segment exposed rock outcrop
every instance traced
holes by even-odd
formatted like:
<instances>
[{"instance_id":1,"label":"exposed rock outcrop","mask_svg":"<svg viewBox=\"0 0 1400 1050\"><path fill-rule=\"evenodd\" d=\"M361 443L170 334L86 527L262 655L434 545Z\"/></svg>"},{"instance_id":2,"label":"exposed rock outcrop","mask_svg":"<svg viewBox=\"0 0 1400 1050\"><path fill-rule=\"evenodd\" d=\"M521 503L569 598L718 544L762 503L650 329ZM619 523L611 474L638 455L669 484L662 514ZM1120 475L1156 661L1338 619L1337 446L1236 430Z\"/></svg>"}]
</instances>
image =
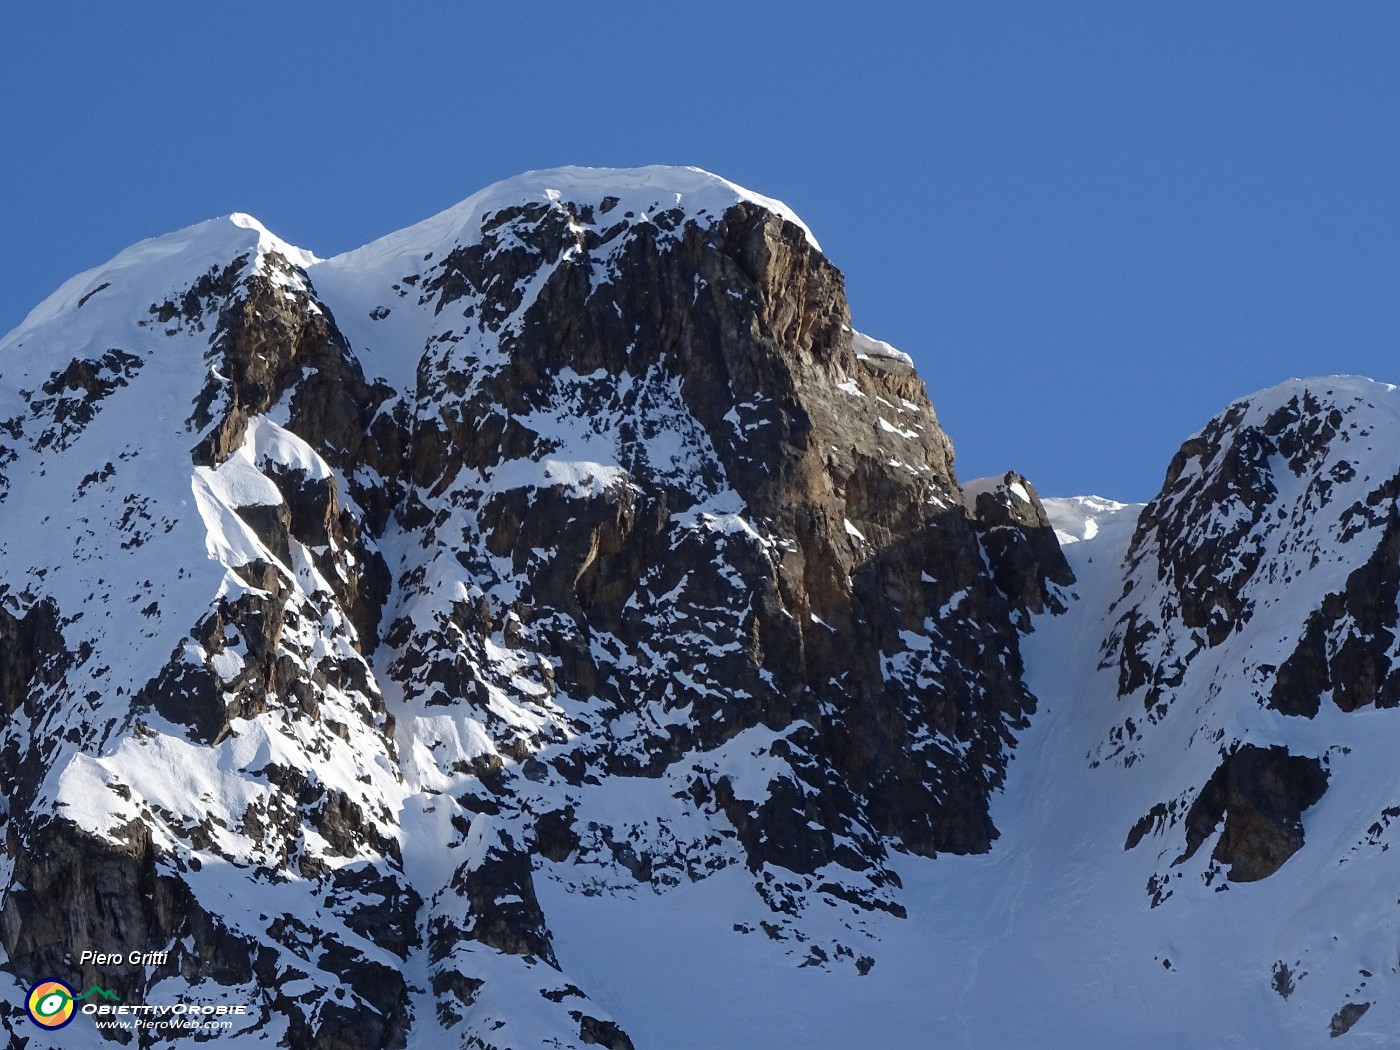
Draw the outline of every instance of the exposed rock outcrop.
<instances>
[{"instance_id":1,"label":"exposed rock outcrop","mask_svg":"<svg viewBox=\"0 0 1400 1050\"><path fill-rule=\"evenodd\" d=\"M1070 587L1076 580L1061 549L1037 492L1028 479L1015 472L1008 472L994 483L967 487L965 491L997 585L1026 623L1024 614L1039 614L1049 609L1060 613L1065 609L1064 598L1056 589Z\"/></svg>"},{"instance_id":2,"label":"exposed rock outcrop","mask_svg":"<svg viewBox=\"0 0 1400 1050\"><path fill-rule=\"evenodd\" d=\"M1328 776L1318 759L1290 754L1284 747L1263 748L1246 744L1226 755L1185 815L1186 851L1179 860L1189 859L1224 820L1224 827L1211 857L1229 867L1226 877L1235 882L1251 882L1271 875L1305 844L1300 814L1318 801L1326 791Z\"/></svg>"}]
</instances>

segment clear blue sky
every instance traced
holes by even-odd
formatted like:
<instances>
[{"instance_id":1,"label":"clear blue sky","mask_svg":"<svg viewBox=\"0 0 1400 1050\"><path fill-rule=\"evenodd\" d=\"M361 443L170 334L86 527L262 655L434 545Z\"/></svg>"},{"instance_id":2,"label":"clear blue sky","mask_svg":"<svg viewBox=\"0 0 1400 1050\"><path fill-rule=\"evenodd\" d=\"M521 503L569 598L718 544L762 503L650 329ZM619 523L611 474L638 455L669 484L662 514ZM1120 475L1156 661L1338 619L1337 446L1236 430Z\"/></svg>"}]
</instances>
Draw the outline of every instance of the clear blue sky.
<instances>
[{"instance_id":1,"label":"clear blue sky","mask_svg":"<svg viewBox=\"0 0 1400 1050\"><path fill-rule=\"evenodd\" d=\"M962 477L1019 468L1046 494L1093 492L1128 500L1151 497L1177 445L1231 399L1290 376L1350 371L1400 381L1400 5L1391 2L1305 3L662 3L135 3L4 4L0 17L0 330L7 330L61 281L139 239L219 214L247 210L285 238L327 256L429 215L497 179L545 165L676 163L702 166L794 206L845 273L856 326L913 353L956 448Z\"/></svg>"}]
</instances>

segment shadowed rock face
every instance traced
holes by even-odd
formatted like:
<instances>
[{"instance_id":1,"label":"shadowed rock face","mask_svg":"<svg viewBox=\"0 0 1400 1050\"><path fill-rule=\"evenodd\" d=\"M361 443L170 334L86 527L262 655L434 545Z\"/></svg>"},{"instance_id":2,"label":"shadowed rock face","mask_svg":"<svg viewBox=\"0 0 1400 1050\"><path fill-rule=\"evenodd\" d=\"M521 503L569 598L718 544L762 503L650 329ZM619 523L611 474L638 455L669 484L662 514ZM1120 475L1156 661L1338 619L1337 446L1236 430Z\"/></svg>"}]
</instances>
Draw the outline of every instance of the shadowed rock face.
<instances>
[{"instance_id":1,"label":"shadowed rock face","mask_svg":"<svg viewBox=\"0 0 1400 1050\"><path fill-rule=\"evenodd\" d=\"M31 693L36 677L52 682L62 677L64 646L57 618L57 611L51 602L32 605L22 616L16 616L0 606L0 711L8 715L19 709Z\"/></svg>"},{"instance_id":2,"label":"shadowed rock face","mask_svg":"<svg viewBox=\"0 0 1400 1050\"><path fill-rule=\"evenodd\" d=\"M1317 715L1323 695L1329 693L1334 703L1345 712L1369 705L1388 709L1400 703L1400 668L1394 664L1397 619L1400 613L1400 513L1391 505L1379 543L1368 561L1350 574L1342 591L1325 595L1318 609L1310 615L1296 649L1281 666L1269 700L1272 706L1286 714L1310 717Z\"/></svg>"},{"instance_id":3,"label":"shadowed rock face","mask_svg":"<svg viewBox=\"0 0 1400 1050\"><path fill-rule=\"evenodd\" d=\"M1050 610L1061 612L1065 609L1064 600L1055 590L1075 584L1075 578L1062 551L1034 486L1022 475L1009 471L993 487L977 492L972 504L981 542L992 568L994 581L1024 622L1025 615Z\"/></svg>"},{"instance_id":4,"label":"shadowed rock face","mask_svg":"<svg viewBox=\"0 0 1400 1050\"><path fill-rule=\"evenodd\" d=\"M1290 755L1285 747L1263 748L1247 744L1226 756L1185 815L1187 850L1180 860L1189 858L1224 819L1224 826L1212 858L1229 867L1226 877L1235 882L1254 882L1274 873L1305 844L1300 814L1318 801L1326 791L1328 777L1318 758Z\"/></svg>"},{"instance_id":5,"label":"shadowed rock face","mask_svg":"<svg viewBox=\"0 0 1400 1050\"><path fill-rule=\"evenodd\" d=\"M970 514L952 469L952 448L912 367L852 331L841 276L796 225L746 199L700 222L678 208L637 215L605 200L505 205L373 294L421 316L424 341L391 348L418 361L412 390L369 377L335 313L390 317L379 302L319 298L315 274L276 252L234 255L153 303L136 324L150 344L56 369L30 423L5 424L6 441L40 426L58 452L143 378L167 339L204 347L204 374L189 388L183 442L200 498L224 582L179 606L196 614L162 635L159 602L141 608L162 643L133 690L98 697L106 714L86 721L66 675L65 609L52 600L0 601L0 702L9 717L1 756L11 877L0 929L10 972L23 980L60 966L95 936L113 953L194 944L167 965L192 987L245 989L309 981L320 993L261 1000L254 1026L296 1047L398 1047L415 1025L438 1024L448 1045L511 1046L495 990L526 980L557 1015L556 1045L632 1046L626 1032L561 975L534 881L546 859L606 885L666 888L741 864L774 917L768 936L804 945L803 911L819 904L904 915L887 851L979 853L998 835L987 809L1035 701L1022 682L1017 634L1072 578L1025 479ZM142 771L176 745L214 754L240 809L213 797L172 801ZM248 899L300 893L315 922L282 904L250 905L257 922L215 918L199 895L213 867L243 872ZM66 763L99 814L90 828L55 821L66 787L43 779L52 763ZM613 782L665 802L667 822L616 815L603 789ZM139 503L140 543L162 543L196 512ZM808 965L872 967L852 925L851 942L807 946ZM165 974L96 969L88 978L136 998ZM54 711L61 728L37 737L14 711ZM126 467L106 461L83 480L116 493ZM424 972L436 1005L424 1015L401 972ZM104 911L92 893L132 897Z\"/></svg>"},{"instance_id":6,"label":"shadowed rock face","mask_svg":"<svg viewBox=\"0 0 1400 1050\"><path fill-rule=\"evenodd\" d=\"M1370 1007L1372 1003L1347 1003L1342 1006L1333 1017L1329 1025L1329 1034L1331 1038L1337 1038L1346 1034L1365 1014Z\"/></svg>"}]
</instances>

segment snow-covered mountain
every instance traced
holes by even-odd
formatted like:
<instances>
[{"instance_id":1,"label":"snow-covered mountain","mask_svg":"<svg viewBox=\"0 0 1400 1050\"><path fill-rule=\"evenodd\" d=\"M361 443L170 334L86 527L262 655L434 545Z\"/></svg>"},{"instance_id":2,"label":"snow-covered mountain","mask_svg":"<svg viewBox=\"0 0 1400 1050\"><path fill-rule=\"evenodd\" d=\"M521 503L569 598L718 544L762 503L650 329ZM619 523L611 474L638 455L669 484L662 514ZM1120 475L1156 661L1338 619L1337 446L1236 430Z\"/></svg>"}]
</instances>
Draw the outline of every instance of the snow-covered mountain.
<instances>
[{"instance_id":1,"label":"snow-covered mountain","mask_svg":"<svg viewBox=\"0 0 1400 1050\"><path fill-rule=\"evenodd\" d=\"M1312 1046L1332 1032L1381 1046L1400 1026L1393 986L1400 964L1387 837L1400 789L1388 767L1400 559L1400 394L1362 379L1296 381L1235 404L1183 447L1152 504L1040 499L1020 474L959 485L951 445L907 356L853 328L839 273L787 208L694 168L538 171L491 187L428 221L324 262L237 214L143 243L64 285L0 344L0 782L4 789L3 1022L15 1046L95 1046L125 1035L85 1015L50 1033L25 1016L25 990L44 977L109 990L129 1004L239 1005L226 1045L361 1048L1009 1046ZM140 1028L138 1045L167 1045L170 1029Z\"/></svg>"}]
</instances>

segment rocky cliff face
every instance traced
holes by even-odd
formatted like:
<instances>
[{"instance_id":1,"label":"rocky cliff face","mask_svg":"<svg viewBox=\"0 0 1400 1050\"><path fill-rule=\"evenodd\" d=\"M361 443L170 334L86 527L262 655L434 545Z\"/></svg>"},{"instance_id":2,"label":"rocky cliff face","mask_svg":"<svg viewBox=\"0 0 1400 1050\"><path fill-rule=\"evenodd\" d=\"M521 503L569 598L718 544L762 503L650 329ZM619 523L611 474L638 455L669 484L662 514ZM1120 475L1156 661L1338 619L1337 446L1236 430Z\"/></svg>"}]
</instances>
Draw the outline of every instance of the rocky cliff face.
<instances>
[{"instance_id":1,"label":"rocky cliff face","mask_svg":"<svg viewBox=\"0 0 1400 1050\"><path fill-rule=\"evenodd\" d=\"M1193 747L1218 751L1218 764L1184 807L1163 804L1143 825L1161 831L1184 821L1187 849L1174 865L1190 858L1203 840L1225 822L1211 861L1235 881L1250 881L1274 873L1305 842L1299 816L1326 791L1329 753L1293 755L1279 739L1289 736L1284 716L1316 717L1324 695L1342 711L1391 705L1389 676L1396 618L1397 550L1390 436L1374 432L1386 424L1375 403L1386 395L1376 384L1341 378L1292 383L1231 406L1182 447L1168 469L1162 492L1143 510L1127 557L1127 581L1104 657L1117 668L1120 695L1141 698L1142 708L1123 719L1106 759L1127 764L1140 756L1157 725L1185 719L1196 726ZM1183 696L1194 700L1194 713L1176 711Z\"/></svg>"},{"instance_id":2,"label":"rocky cliff face","mask_svg":"<svg viewBox=\"0 0 1400 1050\"><path fill-rule=\"evenodd\" d=\"M622 1025L590 997L587 957L560 961L542 896L655 895L741 871L763 921L734 927L804 966L866 974L878 960L868 921L906 913L892 854L983 853L998 834L988 808L1035 701L1022 679L1020 636L1072 580L1032 488L1011 476L968 509L952 468L952 449L907 358L853 330L839 273L783 207L691 169L542 173L495 187L426 223L324 264L237 215L143 244L65 286L0 346L0 779L7 799L0 944L17 983L55 976L118 990L125 1001L251 1002L239 1044L313 1047L634 1045ZM82 949L170 952L161 966L78 966ZM12 1011L3 1022L18 1040L27 1022Z\"/></svg>"}]
</instances>

